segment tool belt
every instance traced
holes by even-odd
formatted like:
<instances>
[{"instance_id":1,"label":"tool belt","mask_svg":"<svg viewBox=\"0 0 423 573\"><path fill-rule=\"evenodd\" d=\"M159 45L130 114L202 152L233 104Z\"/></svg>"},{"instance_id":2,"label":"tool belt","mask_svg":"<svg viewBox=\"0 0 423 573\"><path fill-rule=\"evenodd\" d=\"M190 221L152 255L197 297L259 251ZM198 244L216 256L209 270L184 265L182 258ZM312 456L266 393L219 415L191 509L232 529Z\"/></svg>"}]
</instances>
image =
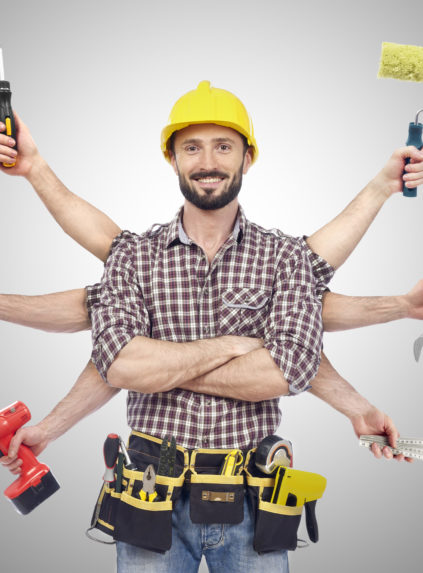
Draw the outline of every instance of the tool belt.
<instances>
[{"instance_id":1,"label":"tool belt","mask_svg":"<svg viewBox=\"0 0 423 573\"><path fill-rule=\"evenodd\" d=\"M150 464L158 467L162 440L133 430L128 441L128 453L138 470L129 470L124 466L121 455L115 471L115 481L110 484L105 482L100 491L91 522L91 530L97 529L113 537L113 541L122 541L146 549L161 553L170 549L172 541L172 510L180 495L183 488L189 488L190 500L190 517L194 524L238 524L244 520L244 499L246 492L255 518L254 549L259 553L280 550L294 550L297 546L297 532L304 506L306 508L307 530L312 541L317 541L317 525L313 519L315 502L323 493L326 480L322 476L289 468L290 492L296 491L295 481L301 482L297 505L281 505L280 501L270 502L275 488L275 477L264 474L255 465L255 449L243 452L242 463L235 469L235 475L221 475L221 469L230 450L220 449L202 449L190 450L177 446L173 477L157 474L155 487L158 495L153 502L141 500L140 496L145 471ZM312 485L308 493L303 491L308 482ZM317 488L315 475L321 479Z\"/></svg>"}]
</instances>

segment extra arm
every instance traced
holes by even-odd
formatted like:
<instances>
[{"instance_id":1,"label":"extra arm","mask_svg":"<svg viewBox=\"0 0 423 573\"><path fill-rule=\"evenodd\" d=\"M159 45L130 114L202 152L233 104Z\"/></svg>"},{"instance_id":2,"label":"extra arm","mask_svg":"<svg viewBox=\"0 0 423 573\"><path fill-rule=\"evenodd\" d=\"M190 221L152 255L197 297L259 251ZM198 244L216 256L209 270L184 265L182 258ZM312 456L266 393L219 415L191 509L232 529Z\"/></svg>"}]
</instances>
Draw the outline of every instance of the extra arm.
<instances>
[{"instance_id":1,"label":"extra arm","mask_svg":"<svg viewBox=\"0 0 423 573\"><path fill-rule=\"evenodd\" d=\"M336 331L345 330L389 322L400 319L407 318L423 320L423 280L420 280L407 294L392 296L353 297L330 292L325 292L323 299L322 316L325 331Z\"/></svg>"},{"instance_id":2,"label":"extra arm","mask_svg":"<svg viewBox=\"0 0 423 573\"><path fill-rule=\"evenodd\" d=\"M2 133L5 129L4 124L0 124L0 170L9 175L17 175L25 177L32 186L46 207L65 232L82 246L102 260L106 261L113 238L120 233L120 229L109 217L89 203L71 192L57 177L40 155L27 127L15 113L18 147L18 153L15 168L3 168L1 162L10 161L12 151L9 144L10 138Z\"/></svg>"},{"instance_id":3,"label":"extra arm","mask_svg":"<svg viewBox=\"0 0 423 573\"><path fill-rule=\"evenodd\" d=\"M21 443L31 447L35 455L39 454L53 441L65 433L85 417L99 409L117 394L119 390L106 385L92 363L90 361L70 391L63 400L59 402L52 412L37 425L24 427L18 430L11 441L8 456L0 457L0 463L14 473L19 473L22 462L17 456L17 452Z\"/></svg>"},{"instance_id":4,"label":"extra arm","mask_svg":"<svg viewBox=\"0 0 423 573\"><path fill-rule=\"evenodd\" d=\"M395 447L399 434L391 418L372 405L349 384L332 366L324 354L322 354L319 372L313 381L310 393L319 398L347 417L350 421L357 437L364 434L371 435L388 435L390 446ZM389 459L393 457L390 449L386 447L381 451L377 444L372 444L372 451L376 458L384 456ZM394 457L399 461L404 460L403 454ZM413 461L406 457L406 461Z\"/></svg>"},{"instance_id":5,"label":"extra arm","mask_svg":"<svg viewBox=\"0 0 423 573\"><path fill-rule=\"evenodd\" d=\"M339 215L308 238L307 241L312 250L318 254L335 268L339 268L353 251L371 224L386 200L393 194L402 191L403 182L405 179L407 187L414 187L423 184L423 152L418 151L414 146L400 148L393 154L385 166L379 173L354 199ZM411 158L411 162L406 166L405 162L406 158ZM403 170L406 169L407 173L403 178Z\"/></svg>"},{"instance_id":6,"label":"extra arm","mask_svg":"<svg viewBox=\"0 0 423 573\"><path fill-rule=\"evenodd\" d=\"M86 289L75 289L67 291L37 296L32 296L5 294L0 294L0 320L51 332L75 332L90 329L91 325L88 315L86 304Z\"/></svg>"}]
</instances>

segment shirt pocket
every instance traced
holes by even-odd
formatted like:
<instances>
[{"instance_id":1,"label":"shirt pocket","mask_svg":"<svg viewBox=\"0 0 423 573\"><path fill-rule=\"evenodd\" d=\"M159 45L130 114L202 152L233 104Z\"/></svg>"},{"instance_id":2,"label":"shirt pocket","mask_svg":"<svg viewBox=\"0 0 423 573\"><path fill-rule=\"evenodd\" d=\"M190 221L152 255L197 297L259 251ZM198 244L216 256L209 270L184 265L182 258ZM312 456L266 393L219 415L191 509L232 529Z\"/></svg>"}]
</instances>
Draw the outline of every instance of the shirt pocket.
<instances>
[{"instance_id":1,"label":"shirt pocket","mask_svg":"<svg viewBox=\"0 0 423 573\"><path fill-rule=\"evenodd\" d=\"M220 335L238 335L259 337L263 336L265 324L269 309L270 293L260 289L248 287L233 287L223 292L220 307L219 325Z\"/></svg>"}]
</instances>

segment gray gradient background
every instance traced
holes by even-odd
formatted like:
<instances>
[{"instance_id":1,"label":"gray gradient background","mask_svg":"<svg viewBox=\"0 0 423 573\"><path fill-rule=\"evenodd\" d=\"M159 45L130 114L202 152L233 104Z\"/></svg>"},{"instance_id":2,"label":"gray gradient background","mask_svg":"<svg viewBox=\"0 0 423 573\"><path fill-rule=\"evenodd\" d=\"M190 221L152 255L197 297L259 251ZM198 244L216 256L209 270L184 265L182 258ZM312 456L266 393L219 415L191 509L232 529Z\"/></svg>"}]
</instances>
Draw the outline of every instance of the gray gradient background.
<instances>
[{"instance_id":1,"label":"gray gradient background","mask_svg":"<svg viewBox=\"0 0 423 573\"><path fill-rule=\"evenodd\" d=\"M160 155L159 134L175 99L204 79L238 94L253 116L261 157L246 179L241 199L248 217L267 227L279 227L291 234L311 233L340 211L382 166L394 149L405 142L409 122L423 105L423 85L376 79L382 40L422 45L422 0L411 0L403 7L395 1L266 1L162 2L128 1L18 1L2 2L0 44L4 51L7 79L11 80L14 107L28 124L42 153L70 188L112 216L124 228L141 231L154 222L168 221L182 202L175 177ZM291 571L360 572L416 572L421 570L422 463L411 465L376 460L358 444L348 421L311 395L281 400L285 418L278 432L295 443L296 467L325 474L328 480L327 493L318 506L321 540L317 545L291 554ZM114 549L90 542L84 537L103 473L101 449L106 433L113 431L127 435L124 392L43 452L41 459L50 465L62 486L60 491L26 518L16 514L5 498L1 499L0 570L4 573L35 571L71 573L78 571L114 572ZM68 238L55 224L26 181L0 176L1 292L35 294L75 288L100 279L103 265ZM391 414L403 435L422 435L421 410L423 364L415 364L411 346L423 328L416 320L400 322L325 336L325 350L337 369L376 405ZM30 406L34 421L39 421L68 390L87 361L90 350L90 334L54 335L4 323L0 325L2 375L0 407L18 399ZM391 198L368 233L331 285L334 291L355 295L403 294L422 276L423 211L421 191L417 199ZM5 471L0 472L1 491L11 482L11 476Z\"/></svg>"}]
</instances>

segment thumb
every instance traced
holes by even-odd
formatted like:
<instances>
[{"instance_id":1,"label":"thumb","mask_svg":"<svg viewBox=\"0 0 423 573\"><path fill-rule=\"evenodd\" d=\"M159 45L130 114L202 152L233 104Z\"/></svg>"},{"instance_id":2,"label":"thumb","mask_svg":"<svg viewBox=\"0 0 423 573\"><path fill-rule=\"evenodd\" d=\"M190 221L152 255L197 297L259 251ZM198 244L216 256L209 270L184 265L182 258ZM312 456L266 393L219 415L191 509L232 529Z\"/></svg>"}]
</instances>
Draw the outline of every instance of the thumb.
<instances>
[{"instance_id":1,"label":"thumb","mask_svg":"<svg viewBox=\"0 0 423 573\"><path fill-rule=\"evenodd\" d=\"M10 442L8 453L8 458L13 459L17 457L18 451L21 445L25 438L25 430L21 429L16 432L16 433L13 437Z\"/></svg>"},{"instance_id":2,"label":"thumb","mask_svg":"<svg viewBox=\"0 0 423 573\"><path fill-rule=\"evenodd\" d=\"M396 448L397 444L396 441L399 436L399 433L393 422L389 416L385 416L385 432L388 438L390 446L394 448Z\"/></svg>"}]
</instances>

